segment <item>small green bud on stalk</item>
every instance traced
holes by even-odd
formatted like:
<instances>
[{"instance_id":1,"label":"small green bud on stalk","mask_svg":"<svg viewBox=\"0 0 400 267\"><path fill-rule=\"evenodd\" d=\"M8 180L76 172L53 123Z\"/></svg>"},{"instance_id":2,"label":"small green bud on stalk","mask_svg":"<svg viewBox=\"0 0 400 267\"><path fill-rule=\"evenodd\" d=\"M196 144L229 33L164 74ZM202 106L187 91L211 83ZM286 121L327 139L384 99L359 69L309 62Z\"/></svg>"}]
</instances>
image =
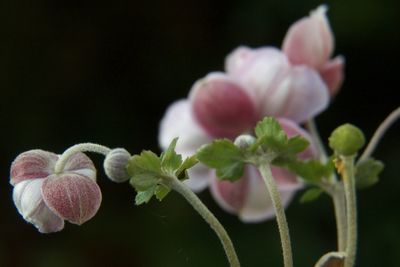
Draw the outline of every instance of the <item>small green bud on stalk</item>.
<instances>
[{"instance_id":1,"label":"small green bud on stalk","mask_svg":"<svg viewBox=\"0 0 400 267\"><path fill-rule=\"evenodd\" d=\"M364 135L360 129L353 125L348 123L338 127L334 130L329 138L329 145L336 153L340 155L347 156L355 155L361 147L363 147L365 143L365 139Z\"/></svg>"}]
</instances>

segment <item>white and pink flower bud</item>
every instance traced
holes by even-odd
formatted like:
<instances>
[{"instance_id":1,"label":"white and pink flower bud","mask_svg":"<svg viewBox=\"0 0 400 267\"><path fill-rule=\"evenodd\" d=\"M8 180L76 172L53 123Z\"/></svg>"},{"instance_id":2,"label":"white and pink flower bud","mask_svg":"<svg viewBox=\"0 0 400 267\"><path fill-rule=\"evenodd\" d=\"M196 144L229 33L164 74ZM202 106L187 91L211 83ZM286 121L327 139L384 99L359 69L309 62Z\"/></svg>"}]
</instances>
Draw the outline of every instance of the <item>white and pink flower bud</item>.
<instances>
[{"instance_id":1,"label":"white and pink flower bud","mask_svg":"<svg viewBox=\"0 0 400 267\"><path fill-rule=\"evenodd\" d=\"M275 216L273 204L268 194L261 176L257 169L252 166L247 166L243 177L236 182L220 181L214 176L211 180L211 193L223 209L233 214L237 214L243 222L258 222L269 219ZM292 173L285 169L277 167L272 167L271 170L281 196L281 199L284 206L288 205L298 189L302 188L302 182ZM300 159L308 159L314 157L317 152L312 144L310 135L306 131L302 129L294 122L286 119L281 118L279 121L283 129L289 137L300 135L309 140L311 145L304 151L298 155Z\"/></svg>"},{"instance_id":2,"label":"white and pink flower bud","mask_svg":"<svg viewBox=\"0 0 400 267\"><path fill-rule=\"evenodd\" d=\"M19 212L25 220L37 227L40 232L47 233L59 231L63 229L64 225L64 220L80 225L93 217L99 208L101 201L101 192L96 182L96 170L90 159L82 153L78 153L70 157L66 163L64 170L60 173L55 173L54 169L59 156L53 153L41 150L32 150L20 154L14 161L11 166L10 183L14 186L13 195L14 202Z\"/></svg>"},{"instance_id":3,"label":"white and pink flower bud","mask_svg":"<svg viewBox=\"0 0 400 267\"><path fill-rule=\"evenodd\" d=\"M322 68L331 56L334 45L334 38L326 15L327 7L323 5L311 12L310 16L301 19L293 24L289 29L284 39L282 50L288 57L290 62L295 65L307 65L318 70Z\"/></svg>"}]
</instances>

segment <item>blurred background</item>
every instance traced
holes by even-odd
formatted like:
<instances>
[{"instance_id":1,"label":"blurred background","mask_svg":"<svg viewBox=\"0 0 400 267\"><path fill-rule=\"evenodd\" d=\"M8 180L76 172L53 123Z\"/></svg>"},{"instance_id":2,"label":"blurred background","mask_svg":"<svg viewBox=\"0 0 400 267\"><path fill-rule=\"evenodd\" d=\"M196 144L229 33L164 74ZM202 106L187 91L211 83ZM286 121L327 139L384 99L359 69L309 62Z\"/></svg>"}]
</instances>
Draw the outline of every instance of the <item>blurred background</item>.
<instances>
[{"instance_id":1,"label":"blurred background","mask_svg":"<svg viewBox=\"0 0 400 267\"><path fill-rule=\"evenodd\" d=\"M103 193L102 207L94 218L80 227L68 223L61 233L42 235L20 217L12 201L12 188L9 184L9 165L18 154L29 149L39 148L59 153L75 143L90 141L113 147L124 147L133 154L147 148L159 153L157 139L159 122L168 105L175 100L185 97L194 81L215 70L222 70L225 56L240 44L255 47L267 45L280 46L287 29L294 22L322 3L314 0L292 1L249 0L215 1L210 0L194 1L171 0L165 1L98 2L85 5L78 1L1 1L0 6L0 123L1 127L0 154L0 266L30 266L34 267L59 266L142 266L146 267L177 266L227 266L223 250L213 232L179 195L172 193L161 203L154 201L147 205L138 207L134 205L134 190L127 184L115 184L107 180L101 168L102 158L97 155L90 155L98 167L98 181ZM324 140L335 127L348 121L362 128L368 138L391 110L400 104L398 67L400 41L400 3L396 0L328 0L330 22L336 37L336 53L346 56L346 79L341 92L333 101L329 109L316 119ZM360 231L358 266L400 266L400 212L398 206L400 200L399 123L387 133L374 156L385 162L386 167L377 186L358 192ZM322 196L318 201L299 205L298 196L287 210L296 266L312 266L321 254L336 248L335 224L331 202L327 196ZM224 213L215 203L207 190L199 195L226 227L235 244L243 266L282 266L278 231L274 221L257 224L243 224L235 217Z\"/></svg>"}]
</instances>

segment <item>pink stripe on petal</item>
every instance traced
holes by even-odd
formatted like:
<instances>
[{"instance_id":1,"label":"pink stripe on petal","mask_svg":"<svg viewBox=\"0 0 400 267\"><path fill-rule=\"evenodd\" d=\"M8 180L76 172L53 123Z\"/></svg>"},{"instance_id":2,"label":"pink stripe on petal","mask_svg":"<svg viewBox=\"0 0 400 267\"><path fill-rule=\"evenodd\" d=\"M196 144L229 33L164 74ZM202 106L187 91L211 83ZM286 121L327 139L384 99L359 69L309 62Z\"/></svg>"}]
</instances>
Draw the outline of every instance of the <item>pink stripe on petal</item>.
<instances>
[{"instance_id":1,"label":"pink stripe on petal","mask_svg":"<svg viewBox=\"0 0 400 267\"><path fill-rule=\"evenodd\" d=\"M45 180L42 186L42 192L44 201L51 210L62 218L71 222L79 225L85 222L94 216L100 207L102 195L97 183L91 179L81 175L70 173L67 174L51 175Z\"/></svg>"},{"instance_id":2,"label":"pink stripe on petal","mask_svg":"<svg viewBox=\"0 0 400 267\"><path fill-rule=\"evenodd\" d=\"M27 151L21 154L12 162L10 174L10 184L14 185L24 180L31 179L43 178L53 173L55 164L58 158L56 154L38 149L34 150Z\"/></svg>"},{"instance_id":3,"label":"pink stripe on petal","mask_svg":"<svg viewBox=\"0 0 400 267\"><path fill-rule=\"evenodd\" d=\"M193 113L195 117L202 127L211 135L215 137L222 137L233 138L239 134L252 128L255 124L258 118L255 104L247 93L236 83L225 75L218 73L213 73L208 75L203 79L195 83L191 90L190 97Z\"/></svg>"},{"instance_id":4,"label":"pink stripe on petal","mask_svg":"<svg viewBox=\"0 0 400 267\"><path fill-rule=\"evenodd\" d=\"M344 68L345 62L344 57L340 56L338 56L333 59L327 62L320 71L320 74L322 78L325 82L329 90L331 96L335 96L338 92L341 86L344 79Z\"/></svg>"}]
</instances>

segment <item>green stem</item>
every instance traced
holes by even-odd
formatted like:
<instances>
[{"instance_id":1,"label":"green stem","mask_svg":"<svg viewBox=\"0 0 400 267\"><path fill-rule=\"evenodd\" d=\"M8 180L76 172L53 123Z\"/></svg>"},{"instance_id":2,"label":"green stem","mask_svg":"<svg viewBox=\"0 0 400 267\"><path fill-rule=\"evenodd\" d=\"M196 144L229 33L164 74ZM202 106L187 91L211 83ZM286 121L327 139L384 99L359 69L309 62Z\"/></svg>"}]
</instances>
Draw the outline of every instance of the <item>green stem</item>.
<instances>
[{"instance_id":1,"label":"green stem","mask_svg":"<svg viewBox=\"0 0 400 267\"><path fill-rule=\"evenodd\" d=\"M326 151L322 141L319 134L315 121L312 119L310 119L306 124L307 128L309 131L310 132L318 151L318 155L320 159L322 162L326 162L328 159Z\"/></svg>"},{"instance_id":2,"label":"green stem","mask_svg":"<svg viewBox=\"0 0 400 267\"><path fill-rule=\"evenodd\" d=\"M346 249L346 244L347 240L346 238L347 232L346 209L346 204L345 200L343 184L340 182L338 182L333 190L331 197L332 196L334 206L336 223L337 233L338 252L339 251L345 251Z\"/></svg>"},{"instance_id":3,"label":"green stem","mask_svg":"<svg viewBox=\"0 0 400 267\"><path fill-rule=\"evenodd\" d=\"M203 218L210 226L215 232L222 244L231 267L240 267L239 260L232 242L229 236L226 231L222 225L218 220L192 191L187 186L177 179L171 177L168 179L166 179L166 185L181 194L193 207Z\"/></svg>"},{"instance_id":4,"label":"green stem","mask_svg":"<svg viewBox=\"0 0 400 267\"><path fill-rule=\"evenodd\" d=\"M70 157L79 152L93 152L105 155L105 156L112 150L109 148L98 144L90 143L82 143L73 146L69 148L61 155L56 163L55 168L55 173L61 173L65 167L65 165Z\"/></svg>"},{"instance_id":5,"label":"green stem","mask_svg":"<svg viewBox=\"0 0 400 267\"><path fill-rule=\"evenodd\" d=\"M284 262L284 267L293 267L293 263L291 245L290 239L289 230L285 214L283 204L282 206L280 195L274 179L271 172L270 165L264 163L257 166L262 176L270 196L275 209L276 217L280 236L281 240Z\"/></svg>"},{"instance_id":6,"label":"green stem","mask_svg":"<svg viewBox=\"0 0 400 267\"><path fill-rule=\"evenodd\" d=\"M344 184L344 188L346 199L347 225L347 241L346 250L345 267L353 267L355 263L356 254L357 246L357 217L356 194L355 186L354 169L354 156L341 156L340 159L343 163L341 173Z\"/></svg>"},{"instance_id":7,"label":"green stem","mask_svg":"<svg viewBox=\"0 0 400 267\"><path fill-rule=\"evenodd\" d=\"M385 133L391 126L392 124L400 118L400 107L399 107L389 114L389 115L380 125L375 132L368 145L361 156L360 155L359 161L362 161L369 157L373 152L377 146L379 142Z\"/></svg>"}]
</instances>

